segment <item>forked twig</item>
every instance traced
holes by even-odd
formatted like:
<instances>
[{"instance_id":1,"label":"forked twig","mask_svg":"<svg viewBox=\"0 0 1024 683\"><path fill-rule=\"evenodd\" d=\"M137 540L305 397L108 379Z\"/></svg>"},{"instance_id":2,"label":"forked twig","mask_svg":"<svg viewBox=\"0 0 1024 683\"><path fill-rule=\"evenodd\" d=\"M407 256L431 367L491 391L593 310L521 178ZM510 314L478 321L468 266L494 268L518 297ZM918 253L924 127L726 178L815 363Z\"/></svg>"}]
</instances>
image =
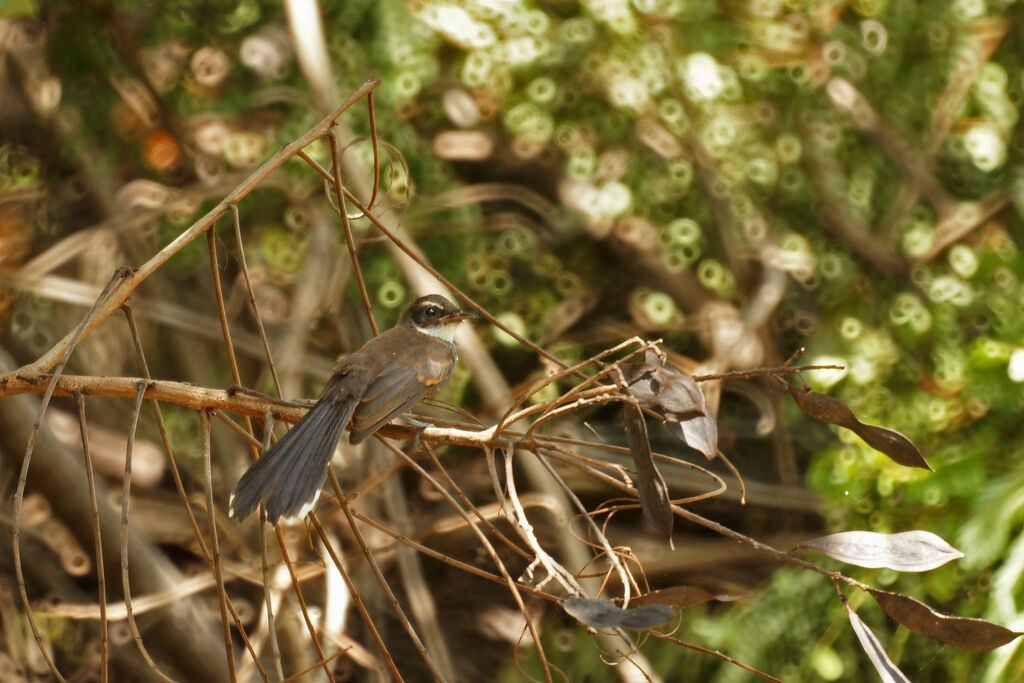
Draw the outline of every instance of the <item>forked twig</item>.
<instances>
[{"instance_id":1,"label":"forked twig","mask_svg":"<svg viewBox=\"0 0 1024 683\"><path fill-rule=\"evenodd\" d=\"M98 298L77 328L66 338L68 342L59 355L54 374L54 380L47 382L26 448L13 503L13 512L12 545L17 585L27 619L41 653L51 671L59 681L66 681L58 670L44 642L33 615L26 588L21 560L20 530L23 499L33 452L38 439L43 417L56 388L56 378L60 377L75 346L84 337L93 318L97 316L101 301L126 276L126 269L118 269L111 278Z\"/></svg>"},{"instance_id":2,"label":"forked twig","mask_svg":"<svg viewBox=\"0 0 1024 683\"><path fill-rule=\"evenodd\" d=\"M447 490L431 475L416 462L401 451L386 443L391 450L407 461L413 469L439 492L468 524L500 572L521 613L527 621L527 625L535 644L547 682L551 683L551 671L545 655L540 637L522 599L517 582L513 579L490 541L480 529L477 524Z\"/></svg>"},{"instance_id":3,"label":"forked twig","mask_svg":"<svg viewBox=\"0 0 1024 683\"><path fill-rule=\"evenodd\" d=\"M172 450L168 433L158 400L150 397L153 414L161 439L163 450L167 458L168 466L183 508L188 518L201 555L213 574L214 572L214 560L200 529L183 482ZM153 383L144 352L141 339L132 309L127 304L121 307L128 324L138 364L143 374L147 390L152 387ZM228 601L227 606L248 650L252 655L261 676L266 681L267 675L261 664L233 605ZM213 517L215 511L211 509L207 512Z\"/></svg>"},{"instance_id":4,"label":"forked twig","mask_svg":"<svg viewBox=\"0 0 1024 683\"><path fill-rule=\"evenodd\" d=\"M344 102L301 137L286 145L254 171L219 203L142 265L135 269L121 268L79 327L68 335L28 367L36 371L52 369L76 343L94 329L122 305L137 287L183 248L209 229L236 204L254 190L274 171L307 146L325 135L337 119L360 100L378 87L381 82L378 78L367 81L351 95Z\"/></svg>"},{"instance_id":5,"label":"forked twig","mask_svg":"<svg viewBox=\"0 0 1024 683\"><path fill-rule=\"evenodd\" d=\"M393 678L397 681L403 680L397 669L394 660L374 623L349 575L328 539L318 519L314 513L311 519L314 528L320 537L331 558L346 584L358 611L371 636L378 648ZM347 505L343 508L348 510Z\"/></svg>"}]
</instances>

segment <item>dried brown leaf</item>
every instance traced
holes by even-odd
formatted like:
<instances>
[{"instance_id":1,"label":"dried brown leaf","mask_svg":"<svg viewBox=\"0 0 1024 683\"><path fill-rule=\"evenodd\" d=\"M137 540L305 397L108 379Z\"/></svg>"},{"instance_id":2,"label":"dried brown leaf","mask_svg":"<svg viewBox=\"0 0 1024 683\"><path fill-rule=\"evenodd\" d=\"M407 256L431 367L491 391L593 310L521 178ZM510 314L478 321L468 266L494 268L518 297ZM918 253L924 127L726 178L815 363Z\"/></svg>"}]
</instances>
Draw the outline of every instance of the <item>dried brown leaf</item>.
<instances>
[{"instance_id":1,"label":"dried brown leaf","mask_svg":"<svg viewBox=\"0 0 1024 683\"><path fill-rule=\"evenodd\" d=\"M801 410L810 417L816 420L852 429L858 422L857 418L849 407L840 399L808 390L803 390L791 385L787 385L788 390Z\"/></svg>"},{"instance_id":2,"label":"dried brown leaf","mask_svg":"<svg viewBox=\"0 0 1024 683\"><path fill-rule=\"evenodd\" d=\"M926 605L906 595L874 589L868 590L886 613L894 620L912 630L945 643L968 650L987 651L1006 644L1024 634L1012 631L1002 626L981 619L951 616L938 613Z\"/></svg>"},{"instance_id":3,"label":"dried brown leaf","mask_svg":"<svg viewBox=\"0 0 1024 683\"><path fill-rule=\"evenodd\" d=\"M683 420L705 414L706 405L703 393L693 379L673 366L664 366L658 355L652 350L647 350L644 363L623 365L622 369L631 391L643 407Z\"/></svg>"},{"instance_id":4,"label":"dried brown leaf","mask_svg":"<svg viewBox=\"0 0 1024 683\"><path fill-rule=\"evenodd\" d=\"M708 411L704 395L693 378L670 365L665 366L654 351L648 349L644 363L623 365L622 369L628 383L630 391L641 406L650 410L663 417L670 431L692 448L701 452L710 460L716 457L718 437L717 423L713 415Z\"/></svg>"},{"instance_id":5,"label":"dried brown leaf","mask_svg":"<svg viewBox=\"0 0 1024 683\"><path fill-rule=\"evenodd\" d=\"M637 489L642 511L645 519L654 530L671 541L674 519L671 509L667 486L655 465L650 448L646 426L643 414L639 407L633 404L625 403L623 407L627 434L631 453L637 470Z\"/></svg>"},{"instance_id":6,"label":"dried brown leaf","mask_svg":"<svg viewBox=\"0 0 1024 683\"><path fill-rule=\"evenodd\" d=\"M813 419L850 429L871 446L901 465L932 470L922 454L909 438L897 431L889 428L865 424L859 421L851 410L844 402L837 398L787 385L788 390L801 410Z\"/></svg>"},{"instance_id":7,"label":"dried brown leaf","mask_svg":"<svg viewBox=\"0 0 1024 683\"><path fill-rule=\"evenodd\" d=\"M887 455L896 462L904 466L924 468L933 471L919 450L908 437L893 429L879 426L862 424L858 422L858 427L852 430L872 447Z\"/></svg>"}]
</instances>

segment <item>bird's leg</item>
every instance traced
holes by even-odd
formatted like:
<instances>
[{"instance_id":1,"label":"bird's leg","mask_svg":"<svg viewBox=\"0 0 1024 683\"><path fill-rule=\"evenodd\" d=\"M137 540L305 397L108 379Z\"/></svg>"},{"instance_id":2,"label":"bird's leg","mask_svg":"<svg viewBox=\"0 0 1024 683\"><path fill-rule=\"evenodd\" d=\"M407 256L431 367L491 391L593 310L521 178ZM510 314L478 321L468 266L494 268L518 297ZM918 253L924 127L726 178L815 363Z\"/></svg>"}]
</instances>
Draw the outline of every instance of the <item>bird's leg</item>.
<instances>
[{"instance_id":1,"label":"bird's leg","mask_svg":"<svg viewBox=\"0 0 1024 683\"><path fill-rule=\"evenodd\" d=\"M415 434L413 444L413 452L418 451L420 447L420 439L423 429L434 425L430 423L419 420L406 415L403 418L415 428Z\"/></svg>"}]
</instances>

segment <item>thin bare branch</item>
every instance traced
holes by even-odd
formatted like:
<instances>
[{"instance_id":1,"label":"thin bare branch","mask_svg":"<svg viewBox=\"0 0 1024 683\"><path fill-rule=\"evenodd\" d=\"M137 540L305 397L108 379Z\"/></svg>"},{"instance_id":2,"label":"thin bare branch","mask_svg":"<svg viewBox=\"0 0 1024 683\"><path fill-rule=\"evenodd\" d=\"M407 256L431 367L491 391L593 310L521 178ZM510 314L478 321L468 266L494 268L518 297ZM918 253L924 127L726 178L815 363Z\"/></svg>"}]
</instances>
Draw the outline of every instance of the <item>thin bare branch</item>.
<instances>
[{"instance_id":1,"label":"thin bare branch","mask_svg":"<svg viewBox=\"0 0 1024 683\"><path fill-rule=\"evenodd\" d=\"M347 193L344 188L341 172L341 141L337 126L332 126L329 134L333 162L332 167L334 172L332 180L339 204L339 212L352 265L355 277L365 311L374 336L380 333L372 311L372 307L363 277L356 247L349 218L345 209L345 197ZM375 144L374 149L375 167L378 163L377 158L377 149ZM373 200L376 196L377 180L375 175Z\"/></svg>"},{"instance_id":2,"label":"thin bare branch","mask_svg":"<svg viewBox=\"0 0 1024 683\"><path fill-rule=\"evenodd\" d=\"M43 416L55 391L55 382L48 381L41 385L43 396L26 447L13 504L14 509L12 535L13 555L17 584L27 620L40 651L51 671L59 681L66 681L56 667L36 623L28 597L21 561L20 530L23 499L33 452L38 439ZM86 333L93 319L98 316L101 300L125 278L125 269L118 269L110 279L100 296L74 331L68 335L66 347L58 354L54 376L59 379L74 348Z\"/></svg>"},{"instance_id":3,"label":"thin bare branch","mask_svg":"<svg viewBox=\"0 0 1024 683\"><path fill-rule=\"evenodd\" d=\"M230 208L233 216L234 231L238 256L249 302L251 309L265 353L269 370L273 379L276 393L280 398L282 389L270 348L263 322L256 299L246 258L241 230L239 210L236 204L231 204Z\"/></svg>"},{"instance_id":4,"label":"thin bare branch","mask_svg":"<svg viewBox=\"0 0 1024 683\"><path fill-rule=\"evenodd\" d=\"M159 400L151 397L151 405L171 474L182 506L189 520L195 540L202 556L214 574L214 561L197 521L183 483L171 446L167 430L159 404ZM140 369L142 370L147 388L153 384L132 309L126 304L122 309L128 324ZM267 676L261 664L233 605L228 601L228 606L235 624L247 648L252 655L261 676L266 682ZM211 508L208 512L212 519L215 511Z\"/></svg>"},{"instance_id":5,"label":"thin bare branch","mask_svg":"<svg viewBox=\"0 0 1024 683\"><path fill-rule=\"evenodd\" d=\"M375 625L348 573L333 547L315 514L310 517L314 529L320 537L332 560L346 584L353 599L354 604L370 634L382 655L388 669L394 680L399 682L403 680L397 669L395 662L382 637ZM341 504L343 509L351 513L346 502L342 497Z\"/></svg>"},{"instance_id":6,"label":"thin bare branch","mask_svg":"<svg viewBox=\"0 0 1024 683\"><path fill-rule=\"evenodd\" d=\"M221 563L221 555L217 530L215 508L213 494L213 479L211 461L211 426L208 412L204 411L199 413L201 424L202 452L204 479L204 489L208 511L209 527L213 557L213 573L217 585L222 627L224 637L230 680L234 683L238 680L234 657L234 650L232 642L228 614L228 598L225 588Z\"/></svg>"},{"instance_id":7,"label":"thin bare branch","mask_svg":"<svg viewBox=\"0 0 1024 683\"><path fill-rule=\"evenodd\" d=\"M74 398L79 410L79 422L92 514L92 522L94 534L100 622L101 682L107 683L109 675L109 642L107 618L107 606L105 572L104 567L102 538L94 474L89 444L85 407L85 403L80 391L74 391Z\"/></svg>"},{"instance_id":8,"label":"thin bare branch","mask_svg":"<svg viewBox=\"0 0 1024 683\"><path fill-rule=\"evenodd\" d=\"M168 683L173 683L171 679L156 665L144 644L132 609L130 581L128 543L129 533L128 513L131 490L132 453L138 420L144 398L146 382L142 379L138 384L135 401L132 407L126 451L121 510L121 577L128 622L137 648L147 664L157 676Z\"/></svg>"},{"instance_id":9,"label":"thin bare branch","mask_svg":"<svg viewBox=\"0 0 1024 683\"><path fill-rule=\"evenodd\" d=\"M142 265L134 269L125 268L119 271L113 285L104 291L95 308L79 328L70 333L30 366L35 370L48 370L54 367L81 338L87 335L122 305L137 287L179 251L208 229L230 210L230 206L239 202L263 182L272 172L285 163L302 149L325 135L337 119L361 99L380 85L380 79L373 79L366 82L339 106L305 134L281 149L252 173L217 205Z\"/></svg>"}]
</instances>

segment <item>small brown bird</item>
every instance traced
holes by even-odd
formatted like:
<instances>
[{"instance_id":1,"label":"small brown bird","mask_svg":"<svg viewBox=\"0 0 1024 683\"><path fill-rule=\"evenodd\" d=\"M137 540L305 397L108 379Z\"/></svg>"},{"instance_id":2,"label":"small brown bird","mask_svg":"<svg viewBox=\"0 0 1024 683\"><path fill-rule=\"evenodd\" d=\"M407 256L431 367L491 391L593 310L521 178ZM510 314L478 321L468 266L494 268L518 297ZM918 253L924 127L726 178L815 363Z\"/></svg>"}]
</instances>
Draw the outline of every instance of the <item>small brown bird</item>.
<instances>
[{"instance_id":1,"label":"small brown bird","mask_svg":"<svg viewBox=\"0 0 1024 683\"><path fill-rule=\"evenodd\" d=\"M240 520L248 516L263 501L270 522L301 520L312 510L318 500L332 455L346 427L351 423L350 443L358 444L431 393L443 387L450 379L457 357L454 335L459 322L477 316L459 310L452 302L439 295L428 295L417 300L402 313L396 326L375 337L337 363L318 401L301 420L243 474L230 497L229 515Z\"/></svg>"}]
</instances>

